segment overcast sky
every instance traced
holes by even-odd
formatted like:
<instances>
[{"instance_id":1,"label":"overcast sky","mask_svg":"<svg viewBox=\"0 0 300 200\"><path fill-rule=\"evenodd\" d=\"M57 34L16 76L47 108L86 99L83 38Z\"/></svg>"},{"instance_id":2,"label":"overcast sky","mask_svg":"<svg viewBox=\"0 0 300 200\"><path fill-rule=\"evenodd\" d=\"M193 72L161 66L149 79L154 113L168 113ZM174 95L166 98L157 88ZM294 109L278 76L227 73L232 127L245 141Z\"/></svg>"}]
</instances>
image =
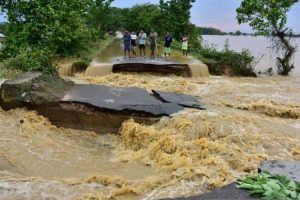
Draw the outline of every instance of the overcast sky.
<instances>
[{"instance_id":1,"label":"overcast sky","mask_svg":"<svg viewBox=\"0 0 300 200\"><path fill-rule=\"evenodd\" d=\"M236 21L235 17L236 15L235 11L237 7L239 7L241 0L198 0L193 4L192 13L192 22L198 25L198 26L215 27L227 32L232 31L240 30L243 32L252 32L250 27L247 25L243 25L239 26ZM289 13L289 17L288 26L294 29L294 32L300 33L300 3L297 3L292 9ZM118 7L130 7L138 3L148 3L146 2L155 3L159 3L159 0L114 0L112 5ZM0 21L5 21L4 17L0 15Z\"/></svg>"}]
</instances>

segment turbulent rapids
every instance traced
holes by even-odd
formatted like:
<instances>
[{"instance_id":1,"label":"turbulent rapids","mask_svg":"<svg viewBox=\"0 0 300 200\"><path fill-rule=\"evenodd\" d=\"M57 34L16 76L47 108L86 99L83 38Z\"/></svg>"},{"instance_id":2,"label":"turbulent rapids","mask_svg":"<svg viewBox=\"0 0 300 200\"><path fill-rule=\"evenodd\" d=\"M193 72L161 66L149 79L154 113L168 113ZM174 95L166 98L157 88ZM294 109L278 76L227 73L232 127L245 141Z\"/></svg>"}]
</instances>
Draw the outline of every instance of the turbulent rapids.
<instances>
[{"instance_id":1,"label":"turbulent rapids","mask_svg":"<svg viewBox=\"0 0 300 200\"><path fill-rule=\"evenodd\" d=\"M260 162L264 160L280 159L289 160L300 160L300 78L296 77L231 78L219 77L199 78L167 77L147 75L123 74L113 74L102 77L86 77L77 73L77 78L83 82L97 84L116 86L135 86L149 90L156 89L169 92L177 92L201 97L209 110L198 110L188 109L170 118L164 117L157 123L151 126L141 125L130 119L123 123L118 135L107 134L103 135L91 132L60 128L51 125L47 119L24 109L18 109L6 112L0 109L0 199L9 199L80 199L153 199L198 194L223 186L239 178L255 172Z\"/></svg>"}]
</instances>

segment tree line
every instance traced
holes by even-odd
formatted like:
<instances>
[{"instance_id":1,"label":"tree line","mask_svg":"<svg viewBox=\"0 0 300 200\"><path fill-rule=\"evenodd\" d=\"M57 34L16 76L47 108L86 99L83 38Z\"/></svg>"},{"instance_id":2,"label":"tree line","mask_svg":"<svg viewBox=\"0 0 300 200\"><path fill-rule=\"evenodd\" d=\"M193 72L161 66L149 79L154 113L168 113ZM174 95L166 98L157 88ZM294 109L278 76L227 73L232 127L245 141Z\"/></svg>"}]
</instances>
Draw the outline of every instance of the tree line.
<instances>
[{"instance_id":1,"label":"tree line","mask_svg":"<svg viewBox=\"0 0 300 200\"><path fill-rule=\"evenodd\" d=\"M136 5L131 8L118 8L110 6L113 0L50 0L4 0L0 2L1 10L6 13L8 22L5 26L5 30L6 38L4 46L0 54L0 58L6 66L15 68L24 71L30 71L34 70L48 72L55 71L52 61L54 56L76 56L91 43L103 38L106 32L113 32L117 30L133 30L138 31L142 29L149 31L153 29L157 32L163 35L168 31L172 33L174 38L180 40L182 34L186 32L190 33L191 43L198 41L198 33L195 25L190 23L190 10L195 0L169 0L165 1L161 0L158 5L150 4L146 4Z\"/></svg>"}]
</instances>

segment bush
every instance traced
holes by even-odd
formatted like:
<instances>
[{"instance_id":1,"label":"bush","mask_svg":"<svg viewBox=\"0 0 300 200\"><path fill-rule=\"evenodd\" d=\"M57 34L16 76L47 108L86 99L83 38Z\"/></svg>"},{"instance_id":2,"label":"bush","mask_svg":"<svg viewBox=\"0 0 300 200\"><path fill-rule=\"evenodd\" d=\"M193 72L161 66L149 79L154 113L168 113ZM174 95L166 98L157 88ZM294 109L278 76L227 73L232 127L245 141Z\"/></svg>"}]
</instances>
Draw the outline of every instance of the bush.
<instances>
[{"instance_id":1,"label":"bush","mask_svg":"<svg viewBox=\"0 0 300 200\"><path fill-rule=\"evenodd\" d=\"M217 50L216 46L203 47L198 50L198 56L201 61L208 65L210 73L215 75L244 76L256 76L254 69L254 58L248 50L242 50L241 52L237 52L229 49L228 43L226 43L222 51Z\"/></svg>"},{"instance_id":2,"label":"bush","mask_svg":"<svg viewBox=\"0 0 300 200\"><path fill-rule=\"evenodd\" d=\"M32 49L28 48L26 49L21 49L16 56L5 60L4 65L7 68L14 70L23 71L23 72L30 71L38 71L47 74L57 74L57 68L53 65L52 61L52 57L53 57L50 51L46 49L37 49L39 48Z\"/></svg>"}]
</instances>

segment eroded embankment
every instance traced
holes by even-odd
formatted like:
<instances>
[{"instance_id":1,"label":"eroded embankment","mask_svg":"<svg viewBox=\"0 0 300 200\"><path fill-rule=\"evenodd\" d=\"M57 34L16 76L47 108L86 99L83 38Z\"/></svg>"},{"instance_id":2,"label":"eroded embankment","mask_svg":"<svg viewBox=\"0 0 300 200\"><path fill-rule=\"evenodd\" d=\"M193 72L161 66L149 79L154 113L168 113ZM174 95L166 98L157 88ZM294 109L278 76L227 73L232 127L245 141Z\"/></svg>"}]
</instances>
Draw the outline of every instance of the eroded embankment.
<instances>
[{"instance_id":1,"label":"eroded embankment","mask_svg":"<svg viewBox=\"0 0 300 200\"><path fill-rule=\"evenodd\" d=\"M193 79L187 79L179 77L164 77L145 75L112 74L101 78L79 77L94 83L118 86L138 86L148 90L155 89L172 92L179 92L202 97L209 109L205 111L188 109L171 118L164 118L154 125L150 126L141 125L131 120L124 122L120 130L120 135L100 135L90 132L58 128L51 125L48 120L31 112L20 109L7 112L0 110L0 157L1 169L0 176L1 198L11 199L49 197L60 199L104 199L108 198L129 199L158 199L164 197L172 197L197 194L208 191L213 188L219 187L255 171L261 160L272 159L300 160L300 153L299 118L281 114L269 115L265 109L250 109L250 105L258 101L273 102L275 113L280 113L282 107L288 109L291 104L297 109L300 102L299 86L300 80L296 78L232 78L216 77Z\"/></svg>"}]
</instances>

